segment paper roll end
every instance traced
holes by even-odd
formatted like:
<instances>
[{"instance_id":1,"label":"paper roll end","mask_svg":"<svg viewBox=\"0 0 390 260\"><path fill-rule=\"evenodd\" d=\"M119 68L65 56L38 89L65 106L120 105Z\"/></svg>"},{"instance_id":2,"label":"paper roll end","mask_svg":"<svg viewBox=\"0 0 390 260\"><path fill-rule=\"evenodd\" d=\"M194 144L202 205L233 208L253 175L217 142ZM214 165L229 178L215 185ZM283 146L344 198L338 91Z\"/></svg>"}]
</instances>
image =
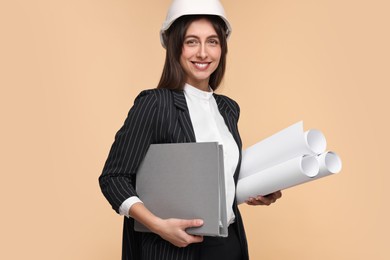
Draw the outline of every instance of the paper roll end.
<instances>
[{"instance_id":1,"label":"paper roll end","mask_svg":"<svg viewBox=\"0 0 390 260\"><path fill-rule=\"evenodd\" d=\"M323 153L326 149L327 144L326 139L322 132L318 130L314 129L312 129L305 132L305 138L306 144L311 151L315 154L317 155Z\"/></svg>"},{"instance_id":2,"label":"paper roll end","mask_svg":"<svg viewBox=\"0 0 390 260\"><path fill-rule=\"evenodd\" d=\"M319 163L316 157L312 156L303 156L301 160L300 166L301 168L302 173L311 178L315 177L319 172Z\"/></svg>"},{"instance_id":3,"label":"paper roll end","mask_svg":"<svg viewBox=\"0 0 390 260\"><path fill-rule=\"evenodd\" d=\"M326 168L332 173L335 174L340 172L342 168L342 162L340 157L334 152L333 152L330 151L325 154L325 158L324 159Z\"/></svg>"}]
</instances>

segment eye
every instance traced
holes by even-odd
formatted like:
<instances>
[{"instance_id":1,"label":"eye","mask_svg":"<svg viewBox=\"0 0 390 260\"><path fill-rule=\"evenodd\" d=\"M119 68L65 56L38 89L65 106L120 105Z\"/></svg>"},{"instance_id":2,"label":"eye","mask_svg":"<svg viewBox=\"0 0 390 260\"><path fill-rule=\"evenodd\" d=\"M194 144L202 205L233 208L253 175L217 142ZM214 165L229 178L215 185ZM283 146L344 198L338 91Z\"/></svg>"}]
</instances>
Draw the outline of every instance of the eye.
<instances>
[{"instance_id":1,"label":"eye","mask_svg":"<svg viewBox=\"0 0 390 260\"><path fill-rule=\"evenodd\" d=\"M211 45L215 46L219 44L219 40L214 38L212 38L208 40L208 43Z\"/></svg>"},{"instance_id":2,"label":"eye","mask_svg":"<svg viewBox=\"0 0 390 260\"><path fill-rule=\"evenodd\" d=\"M196 39L187 39L185 42L186 45L190 46L194 46L198 44L198 40Z\"/></svg>"}]
</instances>

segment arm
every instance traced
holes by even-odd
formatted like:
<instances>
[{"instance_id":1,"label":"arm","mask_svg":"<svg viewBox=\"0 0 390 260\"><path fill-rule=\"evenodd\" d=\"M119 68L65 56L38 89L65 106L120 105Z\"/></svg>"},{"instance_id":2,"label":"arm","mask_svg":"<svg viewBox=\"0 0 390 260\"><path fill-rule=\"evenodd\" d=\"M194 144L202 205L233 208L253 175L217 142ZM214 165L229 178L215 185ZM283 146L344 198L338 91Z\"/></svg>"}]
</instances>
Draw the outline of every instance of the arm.
<instances>
[{"instance_id":1,"label":"arm","mask_svg":"<svg viewBox=\"0 0 390 260\"><path fill-rule=\"evenodd\" d=\"M155 95L142 92L136 99L133 106L130 110L124 124L115 136L115 140L112 146L100 177L99 182L102 192L111 205L114 210L119 213L119 209L123 202L130 197L137 196L135 189L135 179L137 170L150 145L153 141L153 135L157 117L157 101Z\"/></svg>"},{"instance_id":2,"label":"arm","mask_svg":"<svg viewBox=\"0 0 390 260\"><path fill-rule=\"evenodd\" d=\"M106 162L102 174L99 178L100 187L104 195L111 205L114 210L119 213L119 210L124 201L131 197L137 196L135 189L135 178L137 170L151 143L158 142L159 138L157 129L162 129L161 124L164 120L164 115L159 107L157 98L153 91L144 91L136 99L134 105L131 109L123 126L117 133ZM131 206L128 213L132 217L166 240L177 246L183 247L191 243L200 242L204 238L190 235L185 232L185 228L201 226L203 224L201 220L188 220L170 219L164 220L154 215L141 203L137 202Z\"/></svg>"}]
</instances>

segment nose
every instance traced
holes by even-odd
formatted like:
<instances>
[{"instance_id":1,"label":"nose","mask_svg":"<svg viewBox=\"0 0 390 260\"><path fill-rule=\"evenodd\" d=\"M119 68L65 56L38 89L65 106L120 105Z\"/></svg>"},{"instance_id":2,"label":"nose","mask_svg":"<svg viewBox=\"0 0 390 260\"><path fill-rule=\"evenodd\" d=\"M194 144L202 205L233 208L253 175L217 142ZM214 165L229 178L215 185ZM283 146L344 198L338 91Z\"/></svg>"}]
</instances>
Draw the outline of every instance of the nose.
<instances>
[{"instance_id":1,"label":"nose","mask_svg":"<svg viewBox=\"0 0 390 260\"><path fill-rule=\"evenodd\" d=\"M202 44L204 43L200 44L199 45L197 53L197 58L204 59L206 59L208 55L207 53L206 44Z\"/></svg>"}]
</instances>

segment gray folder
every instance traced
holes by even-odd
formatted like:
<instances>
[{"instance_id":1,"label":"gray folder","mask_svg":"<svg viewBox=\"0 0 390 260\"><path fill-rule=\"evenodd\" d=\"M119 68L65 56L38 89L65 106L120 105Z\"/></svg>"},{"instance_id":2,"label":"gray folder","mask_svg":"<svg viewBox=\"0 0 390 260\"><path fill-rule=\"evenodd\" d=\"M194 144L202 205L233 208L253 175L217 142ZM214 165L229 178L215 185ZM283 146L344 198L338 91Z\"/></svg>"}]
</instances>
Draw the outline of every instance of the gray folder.
<instances>
[{"instance_id":1,"label":"gray folder","mask_svg":"<svg viewBox=\"0 0 390 260\"><path fill-rule=\"evenodd\" d=\"M145 205L152 213L161 218L201 219L205 220L203 226L195 228L190 228L186 230L189 234L209 236L219 236L226 237L228 234L225 185L223 161L223 147L216 142L208 142L206 143L153 144L152 144L149 149L137 172L136 189L138 195ZM135 223L135 230L142 232L150 232L147 228L137 221Z\"/></svg>"}]
</instances>

